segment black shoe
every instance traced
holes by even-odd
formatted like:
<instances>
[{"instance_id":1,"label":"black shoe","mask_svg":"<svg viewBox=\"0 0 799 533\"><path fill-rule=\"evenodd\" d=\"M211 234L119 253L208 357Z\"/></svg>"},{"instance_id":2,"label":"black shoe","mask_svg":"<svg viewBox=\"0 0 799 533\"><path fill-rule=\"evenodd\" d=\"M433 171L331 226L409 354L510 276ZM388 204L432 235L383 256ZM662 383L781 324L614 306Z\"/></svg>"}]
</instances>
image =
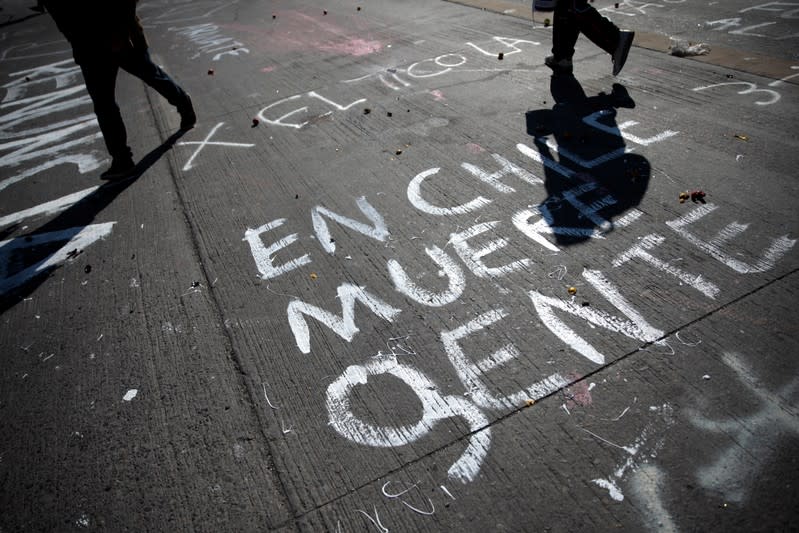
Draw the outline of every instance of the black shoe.
<instances>
[{"instance_id":1,"label":"black shoe","mask_svg":"<svg viewBox=\"0 0 799 533\"><path fill-rule=\"evenodd\" d=\"M626 61L631 46L633 42L634 32L628 31L620 31L619 42L612 56L613 66L613 75L617 76L622 69Z\"/></svg>"},{"instance_id":2,"label":"black shoe","mask_svg":"<svg viewBox=\"0 0 799 533\"><path fill-rule=\"evenodd\" d=\"M573 74L573 64L572 60L567 58L556 60L554 54L549 56L545 57L545 65L552 69L554 73L559 74Z\"/></svg>"},{"instance_id":3,"label":"black shoe","mask_svg":"<svg viewBox=\"0 0 799 533\"><path fill-rule=\"evenodd\" d=\"M176 107L181 117L180 130L187 130L191 129L195 126L197 119L190 97L186 94L186 102Z\"/></svg>"},{"instance_id":4,"label":"black shoe","mask_svg":"<svg viewBox=\"0 0 799 533\"><path fill-rule=\"evenodd\" d=\"M635 103L625 87L617 83L613 83L611 95L613 102L613 107L620 108L635 108Z\"/></svg>"},{"instance_id":5,"label":"black shoe","mask_svg":"<svg viewBox=\"0 0 799 533\"><path fill-rule=\"evenodd\" d=\"M136 169L136 165L132 159L123 159L125 160L114 159L110 168L100 175L103 180L119 180L127 178L133 175Z\"/></svg>"}]
</instances>

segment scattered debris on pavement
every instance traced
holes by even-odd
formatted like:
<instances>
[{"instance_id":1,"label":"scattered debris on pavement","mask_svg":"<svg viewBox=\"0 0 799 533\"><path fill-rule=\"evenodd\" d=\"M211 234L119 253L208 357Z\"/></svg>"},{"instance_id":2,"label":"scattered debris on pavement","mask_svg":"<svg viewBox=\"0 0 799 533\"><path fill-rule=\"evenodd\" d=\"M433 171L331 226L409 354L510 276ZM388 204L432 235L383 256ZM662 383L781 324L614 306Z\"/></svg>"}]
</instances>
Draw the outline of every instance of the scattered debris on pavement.
<instances>
[{"instance_id":1,"label":"scattered debris on pavement","mask_svg":"<svg viewBox=\"0 0 799 533\"><path fill-rule=\"evenodd\" d=\"M689 57L709 54L710 50L709 46L704 43L692 43L688 41L680 41L672 40L672 44L669 46L671 55L678 57Z\"/></svg>"}]
</instances>

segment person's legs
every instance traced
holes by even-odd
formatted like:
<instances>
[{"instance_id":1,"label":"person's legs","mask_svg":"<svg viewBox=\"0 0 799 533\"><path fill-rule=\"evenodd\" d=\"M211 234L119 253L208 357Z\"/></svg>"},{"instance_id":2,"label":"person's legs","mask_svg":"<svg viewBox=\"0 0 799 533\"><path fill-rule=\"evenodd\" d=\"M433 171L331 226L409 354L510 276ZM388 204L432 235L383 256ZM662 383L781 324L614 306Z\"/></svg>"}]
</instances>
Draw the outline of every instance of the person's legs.
<instances>
[{"instance_id":1,"label":"person's legs","mask_svg":"<svg viewBox=\"0 0 799 533\"><path fill-rule=\"evenodd\" d=\"M579 35L579 27L573 7L574 0L559 0L556 4L553 17L553 35L552 40L553 44L552 51L555 60L571 59L575 52L574 48Z\"/></svg>"},{"instance_id":2,"label":"person's legs","mask_svg":"<svg viewBox=\"0 0 799 533\"><path fill-rule=\"evenodd\" d=\"M617 75L625 64L629 50L633 42L634 32L622 31L611 21L602 15L594 8L588 4L588 0L559 0L555 8L553 32L553 55L545 58L545 64L557 72L572 72L572 59L575 44L581 32L597 46L611 55L613 63L613 76Z\"/></svg>"},{"instance_id":3,"label":"person's legs","mask_svg":"<svg viewBox=\"0 0 799 533\"><path fill-rule=\"evenodd\" d=\"M574 11L574 15L579 32L583 34L596 45L606 52L610 54L614 53L619 43L620 30L614 23L607 18L601 15L596 9L589 5L587 0L569 0L568 4L571 4Z\"/></svg>"},{"instance_id":4,"label":"person's legs","mask_svg":"<svg viewBox=\"0 0 799 533\"><path fill-rule=\"evenodd\" d=\"M118 70L118 66L112 61L95 58L81 63L81 69L87 90L92 100L96 117L109 154L113 160L112 165L132 162L132 152L127 143L127 137L125 125L115 98L115 83Z\"/></svg>"},{"instance_id":5,"label":"person's legs","mask_svg":"<svg viewBox=\"0 0 799 533\"><path fill-rule=\"evenodd\" d=\"M120 66L126 71L139 78L165 98L169 103L176 107L181 116L181 128L187 129L193 127L196 119L191 100L188 94L160 67L153 62L147 49L138 48L124 54L120 58Z\"/></svg>"}]
</instances>

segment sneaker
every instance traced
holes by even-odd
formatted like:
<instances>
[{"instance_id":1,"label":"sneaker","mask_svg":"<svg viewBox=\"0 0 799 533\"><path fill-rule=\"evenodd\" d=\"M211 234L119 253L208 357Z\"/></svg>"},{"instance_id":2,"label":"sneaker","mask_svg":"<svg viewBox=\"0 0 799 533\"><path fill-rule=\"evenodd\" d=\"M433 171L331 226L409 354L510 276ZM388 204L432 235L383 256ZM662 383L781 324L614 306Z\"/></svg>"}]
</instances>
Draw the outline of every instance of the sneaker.
<instances>
[{"instance_id":1,"label":"sneaker","mask_svg":"<svg viewBox=\"0 0 799 533\"><path fill-rule=\"evenodd\" d=\"M628 54L634 38L634 32L630 31L620 31L619 42L612 56L613 66L613 75L617 76L622 69L627 59Z\"/></svg>"},{"instance_id":2,"label":"sneaker","mask_svg":"<svg viewBox=\"0 0 799 533\"><path fill-rule=\"evenodd\" d=\"M186 94L186 101L182 105L176 106L181 118L180 129L183 130L187 130L191 129L195 126L197 119L192 103L191 98Z\"/></svg>"},{"instance_id":3,"label":"sneaker","mask_svg":"<svg viewBox=\"0 0 799 533\"><path fill-rule=\"evenodd\" d=\"M573 73L573 64L571 59L564 59L556 60L553 54L545 58L545 65L547 66L555 72L560 73Z\"/></svg>"},{"instance_id":4,"label":"sneaker","mask_svg":"<svg viewBox=\"0 0 799 533\"><path fill-rule=\"evenodd\" d=\"M131 176L135 173L136 165L132 159L123 159L125 160L114 159L110 168L100 175L103 180L120 180Z\"/></svg>"}]
</instances>

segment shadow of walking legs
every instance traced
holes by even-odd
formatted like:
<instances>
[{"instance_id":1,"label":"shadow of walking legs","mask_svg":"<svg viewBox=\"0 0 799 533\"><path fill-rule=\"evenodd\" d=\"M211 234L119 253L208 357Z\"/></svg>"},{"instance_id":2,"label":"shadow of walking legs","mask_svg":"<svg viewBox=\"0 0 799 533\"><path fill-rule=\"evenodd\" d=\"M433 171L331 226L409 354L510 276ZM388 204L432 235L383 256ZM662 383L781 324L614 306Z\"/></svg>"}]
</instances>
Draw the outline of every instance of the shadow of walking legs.
<instances>
[{"instance_id":1,"label":"shadow of walking legs","mask_svg":"<svg viewBox=\"0 0 799 533\"><path fill-rule=\"evenodd\" d=\"M96 188L67 208L54 218L28 234L0 242L0 265L5 275L0 281L0 315L33 292L44 280L49 273L62 262L78 255L82 250L81 246L90 244L110 231L112 223L92 225L93 220L120 194L137 180L167 152L186 131L179 130L140 160L133 175L123 180L108 182ZM3 231L6 236L13 232L15 225Z\"/></svg>"}]
</instances>

